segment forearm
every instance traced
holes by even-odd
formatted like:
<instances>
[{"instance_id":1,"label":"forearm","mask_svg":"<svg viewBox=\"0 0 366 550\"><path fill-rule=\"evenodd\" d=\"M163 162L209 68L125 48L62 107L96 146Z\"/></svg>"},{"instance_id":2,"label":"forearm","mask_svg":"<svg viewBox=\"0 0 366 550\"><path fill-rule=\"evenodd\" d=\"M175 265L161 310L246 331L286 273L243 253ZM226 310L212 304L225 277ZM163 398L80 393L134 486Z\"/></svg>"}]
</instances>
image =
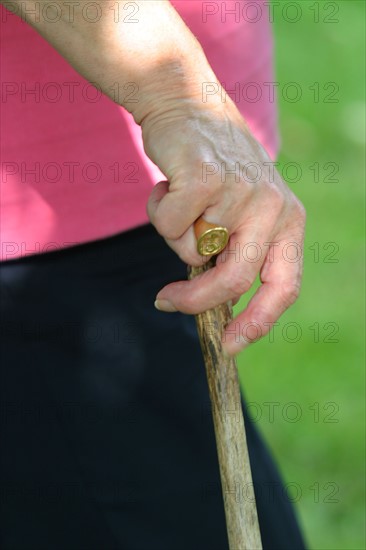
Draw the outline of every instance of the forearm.
<instances>
[{"instance_id":1,"label":"forearm","mask_svg":"<svg viewBox=\"0 0 366 550\"><path fill-rule=\"evenodd\" d=\"M198 42L171 5L168 0L130 1L103 0L95 3L98 9L90 12L85 10L88 0L60 0L56 2L58 9L49 4L48 0L0 0L6 7L18 14L40 33L83 77L99 86L106 95L130 111L139 125L150 112L161 108L169 110L169 100L176 102L177 97L200 100L202 81L217 81ZM126 84L132 82L135 86L134 102L125 100L126 92L122 93ZM128 17L132 5L134 9L134 16ZM24 55L33 55L30 50Z\"/></svg>"}]
</instances>

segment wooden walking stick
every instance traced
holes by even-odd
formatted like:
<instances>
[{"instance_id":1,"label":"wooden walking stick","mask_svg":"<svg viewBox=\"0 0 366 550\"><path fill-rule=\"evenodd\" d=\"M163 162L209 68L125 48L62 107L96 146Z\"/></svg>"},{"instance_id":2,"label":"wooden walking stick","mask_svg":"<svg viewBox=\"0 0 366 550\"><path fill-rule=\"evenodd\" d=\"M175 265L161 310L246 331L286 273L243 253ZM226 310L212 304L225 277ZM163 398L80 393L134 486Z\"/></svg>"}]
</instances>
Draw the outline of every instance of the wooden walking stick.
<instances>
[{"instance_id":1,"label":"wooden walking stick","mask_svg":"<svg viewBox=\"0 0 366 550\"><path fill-rule=\"evenodd\" d=\"M221 339L224 328L232 319L232 308L229 302L195 316L200 341L205 364L212 409L225 511L230 550L262 550L257 513L243 418L236 359L225 356L222 349ZM224 249L228 240L228 233L226 228L213 226L201 218L195 224L198 252L203 255L214 255ZM188 278L191 279L216 265L216 256L213 256L205 265L198 267L188 266Z\"/></svg>"}]
</instances>

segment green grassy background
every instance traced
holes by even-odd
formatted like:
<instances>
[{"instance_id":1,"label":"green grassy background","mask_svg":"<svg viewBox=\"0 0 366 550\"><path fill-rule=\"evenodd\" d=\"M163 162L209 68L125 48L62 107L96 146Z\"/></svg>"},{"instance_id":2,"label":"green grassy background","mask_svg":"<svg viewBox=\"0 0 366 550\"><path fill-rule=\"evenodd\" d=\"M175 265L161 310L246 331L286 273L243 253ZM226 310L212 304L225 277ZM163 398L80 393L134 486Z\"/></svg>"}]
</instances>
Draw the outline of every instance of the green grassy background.
<instances>
[{"instance_id":1,"label":"green grassy background","mask_svg":"<svg viewBox=\"0 0 366 550\"><path fill-rule=\"evenodd\" d=\"M239 365L241 382L260 430L264 433L287 483L291 483L299 517L310 549L364 549L366 545L364 533L364 427L364 289L362 281L364 273L363 239L364 185L365 178L363 148L365 139L364 122L364 2L348 0L333 2L296 2L302 9L301 20L295 23L286 22L282 9L287 2L281 1L275 12L274 27L276 47L276 79L280 84L279 91L280 123L282 138L280 169L291 160L301 165L302 175L299 181L289 184L308 209L303 289L299 300L281 319L271 343L268 336L239 355ZM282 97L283 84L294 81L302 88L302 99L293 104ZM333 98L337 102L329 103L332 86L323 88L331 81L340 88ZM309 168L316 162L320 163L319 181L315 181L314 172ZM315 102L314 91L308 88L319 82L319 101ZM319 5L319 22L314 21L313 4ZM296 338L295 327L302 329L298 341L291 344L288 340ZM331 162L340 168L337 174L329 174L333 165L323 166ZM275 403L273 418L270 418L268 402ZM246 303L243 299L234 309L237 314ZM298 323L287 326L288 332L283 333L286 323ZM289 9L287 14L291 19L295 13ZM288 421L296 416L298 422ZM337 334L331 332L339 327Z\"/></svg>"}]
</instances>

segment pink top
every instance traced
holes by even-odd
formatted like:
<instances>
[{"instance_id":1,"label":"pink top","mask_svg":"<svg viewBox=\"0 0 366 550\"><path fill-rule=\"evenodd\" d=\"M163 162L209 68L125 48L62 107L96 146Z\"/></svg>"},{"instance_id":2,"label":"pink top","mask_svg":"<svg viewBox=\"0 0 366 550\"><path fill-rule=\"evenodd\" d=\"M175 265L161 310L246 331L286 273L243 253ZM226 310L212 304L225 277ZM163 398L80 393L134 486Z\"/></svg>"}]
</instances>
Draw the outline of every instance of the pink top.
<instances>
[{"instance_id":1,"label":"pink top","mask_svg":"<svg viewBox=\"0 0 366 550\"><path fill-rule=\"evenodd\" d=\"M152 186L164 177L143 152L140 129L134 122L130 114L94 88L84 79L32 28L18 17L0 6L2 43L1 48L2 111L1 126L1 261L66 247L107 237L149 222L145 208ZM172 3L203 46L211 66L238 106L257 138L274 159L278 145L275 104L268 83L272 81L272 39L267 10L262 1L250 2L247 9L239 2L203 2L199 0L176 0ZM126 92L133 99L134 89L132 85Z\"/></svg>"}]
</instances>

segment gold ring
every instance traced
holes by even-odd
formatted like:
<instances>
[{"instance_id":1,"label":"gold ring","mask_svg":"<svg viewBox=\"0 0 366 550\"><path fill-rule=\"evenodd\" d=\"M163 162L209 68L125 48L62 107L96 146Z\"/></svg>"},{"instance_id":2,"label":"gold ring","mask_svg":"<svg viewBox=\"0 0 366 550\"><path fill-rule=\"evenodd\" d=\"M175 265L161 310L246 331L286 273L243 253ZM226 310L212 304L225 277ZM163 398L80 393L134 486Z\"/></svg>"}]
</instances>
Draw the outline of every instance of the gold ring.
<instances>
[{"instance_id":1,"label":"gold ring","mask_svg":"<svg viewBox=\"0 0 366 550\"><path fill-rule=\"evenodd\" d=\"M197 250L199 254L205 256L219 254L226 246L229 239L229 233L227 228L209 223L201 217L194 223L194 229L197 242Z\"/></svg>"}]
</instances>

